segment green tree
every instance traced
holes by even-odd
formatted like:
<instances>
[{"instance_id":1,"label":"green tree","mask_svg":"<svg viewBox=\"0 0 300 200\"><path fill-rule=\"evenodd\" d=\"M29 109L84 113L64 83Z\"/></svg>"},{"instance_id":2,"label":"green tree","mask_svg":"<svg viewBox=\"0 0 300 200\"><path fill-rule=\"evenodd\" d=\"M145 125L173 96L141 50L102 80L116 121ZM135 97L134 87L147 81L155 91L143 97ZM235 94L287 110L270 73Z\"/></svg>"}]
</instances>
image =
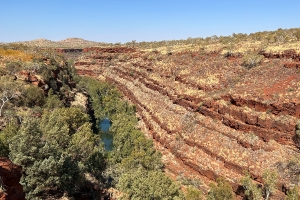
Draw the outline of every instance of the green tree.
<instances>
[{"instance_id":1,"label":"green tree","mask_svg":"<svg viewBox=\"0 0 300 200\"><path fill-rule=\"evenodd\" d=\"M245 190L245 194L248 199L253 200L261 200L262 198L262 192L261 188L260 188L255 184L251 178L249 173L246 173L246 176L241 179L241 183L243 186Z\"/></svg>"},{"instance_id":2,"label":"green tree","mask_svg":"<svg viewBox=\"0 0 300 200\"><path fill-rule=\"evenodd\" d=\"M20 181L24 188L24 192L27 194L27 198L31 199L33 197L32 195L39 193L41 189L36 189L36 187L43 187L43 183L40 176L36 172L31 170L36 161L40 159L42 156L39 151L42 149L45 144L45 141L41 140L42 136L42 132L39 129L39 120L35 119L25 119L17 135L13 137L10 146L10 159L15 163L22 166L24 171L25 176L22 176L21 181ZM30 177L34 178L32 181Z\"/></svg>"},{"instance_id":3,"label":"green tree","mask_svg":"<svg viewBox=\"0 0 300 200\"><path fill-rule=\"evenodd\" d=\"M78 129L80 127L87 122L89 122L89 116L85 113L82 112L80 108L76 107L72 107L68 108L58 108L51 111L45 111L43 115L41 123L43 128L44 133L53 129L53 127L58 126L58 127L67 126L68 130L68 134L71 135L75 133Z\"/></svg>"},{"instance_id":4,"label":"green tree","mask_svg":"<svg viewBox=\"0 0 300 200\"><path fill-rule=\"evenodd\" d=\"M98 179L103 180L103 171L106 169L107 165L107 158L106 154L102 153L102 151L94 151L88 158L85 164L87 167L87 171L97 178Z\"/></svg>"},{"instance_id":5,"label":"green tree","mask_svg":"<svg viewBox=\"0 0 300 200\"><path fill-rule=\"evenodd\" d=\"M2 111L5 105L6 104L11 100L14 98L15 98L20 95L21 88L21 84L19 82L15 81L13 77L9 76L1 76L0 79L0 99L2 102L1 106L0 107L0 118L2 115Z\"/></svg>"},{"instance_id":6,"label":"green tree","mask_svg":"<svg viewBox=\"0 0 300 200\"><path fill-rule=\"evenodd\" d=\"M0 156L8 157L9 153L9 144L12 138L16 135L18 131L18 127L14 121L12 121L7 124L7 125L0 133Z\"/></svg>"},{"instance_id":7,"label":"green tree","mask_svg":"<svg viewBox=\"0 0 300 200\"><path fill-rule=\"evenodd\" d=\"M264 171L262 178L263 178L264 185L265 199L268 200L270 195L272 194L276 187L277 179L278 176L276 172L274 171L273 171L268 170Z\"/></svg>"},{"instance_id":8,"label":"green tree","mask_svg":"<svg viewBox=\"0 0 300 200\"><path fill-rule=\"evenodd\" d=\"M126 158L122 159L122 166L123 166L127 169L142 167L149 170L161 169L163 166L160 160L161 156L159 152L155 151L153 147L152 141L149 140L144 137L140 136L133 141L134 146L133 144L134 149L131 152Z\"/></svg>"},{"instance_id":9,"label":"green tree","mask_svg":"<svg viewBox=\"0 0 300 200\"><path fill-rule=\"evenodd\" d=\"M119 113L123 111L118 109L118 107L121 103L122 104L120 99L121 95L119 91L114 87L110 84L105 82L100 82L96 80L90 78L84 77L85 78L81 78L81 80L78 85L84 90L87 90L91 98L91 102L94 112L96 119L100 120L106 117L111 118L111 115L116 114L117 110Z\"/></svg>"},{"instance_id":10,"label":"green tree","mask_svg":"<svg viewBox=\"0 0 300 200\"><path fill-rule=\"evenodd\" d=\"M43 64L42 64L38 70L38 73L41 74L42 77L45 82L49 82L50 79L53 78L53 74L52 71L55 71L57 68L58 67L54 65L56 64L54 63L51 64L55 64L50 66Z\"/></svg>"},{"instance_id":11,"label":"green tree","mask_svg":"<svg viewBox=\"0 0 300 200\"><path fill-rule=\"evenodd\" d=\"M160 170L164 167L161 161L161 154L153 149L153 142L145 138L144 134L139 130L137 130L136 125L138 121L135 114L136 108L121 100L121 96L114 86L88 78L81 78L81 80L77 85L80 89L89 93L90 97L91 106L94 112L94 116L99 122L105 118L109 118L112 123L110 128L110 132L113 136L113 150L107 153L107 167L104 174L106 178L113 179L111 184L115 186L124 193L123 198L132 199L184 199L184 197L179 191L179 187ZM96 154L93 158L97 158L89 166L93 166L103 158Z\"/></svg>"},{"instance_id":12,"label":"green tree","mask_svg":"<svg viewBox=\"0 0 300 200\"><path fill-rule=\"evenodd\" d=\"M56 108L60 108L64 107L64 104L60 101L59 97L55 94L54 93L52 89L53 88L51 88L48 93L48 96L45 103L44 108L52 110Z\"/></svg>"},{"instance_id":13,"label":"green tree","mask_svg":"<svg viewBox=\"0 0 300 200\"><path fill-rule=\"evenodd\" d=\"M9 147L6 145L0 140L0 157L8 157L9 153Z\"/></svg>"},{"instance_id":14,"label":"green tree","mask_svg":"<svg viewBox=\"0 0 300 200\"><path fill-rule=\"evenodd\" d=\"M228 182L223 178L218 178L217 181L217 185L213 184L212 183L211 188L208 194L208 200L233 200L234 198L234 196L232 188Z\"/></svg>"},{"instance_id":15,"label":"green tree","mask_svg":"<svg viewBox=\"0 0 300 200\"><path fill-rule=\"evenodd\" d=\"M89 172L93 172L102 168L96 167L94 163L100 164L104 160L97 159L102 156L93 156L96 152L100 153L98 146L100 138L92 133L91 126L85 113L78 113L81 111L74 108L60 108L51 112L47 111L44 113L42 119L37 119L29 118L24 120L21 127L16 136L13 137L10 144L10 158L17 164L21 165L24 171L24 175L21 180L28 199L32 199L43 195L52 190L59 192L66 192L70 195L81 188L84 178L84 173ZM69 113L75 116L68 116L67 113Z\"/></svg>"},{"instance_id":16,"label":"green tree","mask_svg":"<svg viewBox=\"0 0 300 200\"><path fill-rule=\"evenodd\" d=\"M84 162L88 159L91 154L95 149L96 146L98 146L100 140L99 135L97 135L93 134L90 123L87 122L80 126L76 132L72 137L69 142L69 146L67 150L68 154L72 157L73 160L83 161Z\"/></svg>"}]
</instances>

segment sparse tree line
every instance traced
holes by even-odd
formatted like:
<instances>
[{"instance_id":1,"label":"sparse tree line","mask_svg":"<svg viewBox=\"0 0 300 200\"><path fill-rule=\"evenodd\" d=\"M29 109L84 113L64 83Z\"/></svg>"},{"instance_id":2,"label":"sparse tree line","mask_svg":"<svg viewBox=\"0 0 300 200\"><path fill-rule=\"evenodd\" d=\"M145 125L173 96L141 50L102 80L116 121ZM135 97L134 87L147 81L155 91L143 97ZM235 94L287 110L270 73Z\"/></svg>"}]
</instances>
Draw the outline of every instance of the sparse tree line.
<instances>
[{"instance_id":1,"label":"sparse tree line","mask_svg":"<svg viewBox=\"0 0 300 200\"><path fill-rule=\"evenodd\" d=\"M270 44L275 43L280 44L288 42L294 42L300 40L300 28L283 29L279 28L278 30L272 31L264 31L247 34L245 33L234 33L228 36L219 36L215 35L204 38L201 37L195 38L190 37L186 39L174 40L170 40L154 41L148 42L144 41L138 42L134 40L124 43L119 42L115 43L99 43L100 46L107 47L126 46L132 48L150 48L154 49L162 47L171 47L178 45L187 45L202 46L204 49L206 45L220 43L227 46L229 50L236 44L241 41L246 42L246 41L255 42L259 41L266 44ZM39 52L38 47L32 46L28 43L15 42L15 43L4 44L0 44L0 48L5 49L24 50L28 51L34 49ZM54 44L50 48L55 48Z\"/></svg>"},{"instance_id":2,"label":"sparse tree line","mask_svg":"<svg viewBox=\"0 0 300 200\"><path fill-rule=\"evenodd\" d=\"M298 41L300 40L300 28L283 29L279 28L278 30L274 31L266 31L247 34L243 33L234 33L229 36L216 36L216 35L204 38L192 38L190 37L186 39L178 40L170 40L156 41L148 42L142 41L144 42L138 42L134 41L125 43L128 47L152 48L166 47L170 46L171 47L177 45L194 45L206 47L204 45L220 43L228 46L228 48L232 47L239 42L244 41L248 41L257 42L255 41L267 42L268 44L275 43L279 43L279 44L287 42ZM121 45L121 43L116 43L116 45Z\"/></svg>"}]
</instances>

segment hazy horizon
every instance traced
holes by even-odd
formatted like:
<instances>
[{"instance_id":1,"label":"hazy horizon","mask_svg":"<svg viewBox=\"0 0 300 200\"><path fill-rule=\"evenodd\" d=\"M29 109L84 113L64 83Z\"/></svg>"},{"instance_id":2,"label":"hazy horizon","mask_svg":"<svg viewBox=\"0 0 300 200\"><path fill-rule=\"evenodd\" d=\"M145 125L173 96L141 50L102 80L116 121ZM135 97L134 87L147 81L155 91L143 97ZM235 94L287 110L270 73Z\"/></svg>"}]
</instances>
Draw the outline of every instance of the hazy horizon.
<instances>
[{"instance_id":1,"label":"hazy horizon","mask_svg":"<svg viewBox=\"0 0 300 200\"><path fill-rule=\"evenodd\" d=\"M284 2L276 0L269 0L261 1L255 0L247 2L241 1L196 1L192 0L180 1L173 1L169 0L159 1L155 0L151 1L141 1L131 0L127 1L113 0L112 1L92 0L83 1L79 0L68 0L60 1L56 0L43 2L35 0L22 1L20 0L11 1L7 0L1 0L3 9L0 14L0 23L1 27L0 42L8 42L29 41L37 39L45 39L53 41L59 41L69 38L80 38L91 41L111 43L115 43L119 42L124 43L134 40L138 42L145 41L177 40L198 37L206 37L215 35L220 36L226 36L235 33L252 33L262 31L273 31L279 28L286 29L300 27L298 21L300 14L297 9L300 7L300 1L288 0Z\"/></svg>"}]
</instances>

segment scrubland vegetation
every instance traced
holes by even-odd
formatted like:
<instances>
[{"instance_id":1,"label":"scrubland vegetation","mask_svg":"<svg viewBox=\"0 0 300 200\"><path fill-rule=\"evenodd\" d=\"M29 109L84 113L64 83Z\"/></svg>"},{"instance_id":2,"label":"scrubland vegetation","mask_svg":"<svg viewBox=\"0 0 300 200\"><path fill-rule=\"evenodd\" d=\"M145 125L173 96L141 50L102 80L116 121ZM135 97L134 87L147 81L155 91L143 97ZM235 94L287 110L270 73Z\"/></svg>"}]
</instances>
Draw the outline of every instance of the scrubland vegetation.
<instances>
[{"instance_id":1,"label":"scrubland vegetation","mask_svg":"<svg viewBox=\"0 0 300 200\"><path fill-rule=\"evenodd\" d=\"M21 180L27 199L46 198L53 194L57 197L64 195L68 197L89 191L90 198L100 198L102 191L112 186L123 192L123 198L140 199L162 198L167 199L180 199L184 198L179 186L163 173L163 165L160 159L160 153L155 150L151 140L145 138L144 134L136 128L137 122L134 106L125 101L121 100L121 95L114 86L90 78L78 77L73 66L61 57L34 57L24 60L19 55L28 55L21 50L3 50L2 53L15 59L6 63L2 69L1 84L2 115L1 120L2 130L0 136L0 156L7 156L15 163L23 167L23 176ZM105 152L100 136L98 124L106 116L113 122L110 132L114 137L114 149L110 152ZM83 93L88 100L86 105L71 106L77 93ZM93 177L97 180L97 185L100 189L93 192L91 188L87 188L88 181L86 176ZM142 186L140 182L145 182ZM47 54L51 53L41 52Z\"/></svg>"},{"instance_id":2,"label":"scrubland vegetation","mask_svg":"<svg viewBox=\"0 0 300 200\"><path fill-rule=\"evenodd\" d=\"M21 180L27 199L34 199L59 198L63 196L80 198L80 194L88 194L90 199L98 199L109 194L108 189L112 187L120 192L114 198L127 199L206 199L215 200L236 199L232 187L226 179L222 177L217 178L215 183L211 184L208 193L203 192L195 181L173 180L165 174L161 153L155 149L152 140L146 138L144 134L137 126L139 120L136 115L136 106L125 100L120 92L114 85L91 78L78 76L72 60L68 60L50 48L39 49L34 43L19 44L3 44L0 49L0 156L9 157L14 163L23 166L23 175ZM217 52L227 57L242 57L242 66L249 70L260 65L263 61L263 52L280 53L292 49L300 53L300 29L281 30L276 31L261 32L250 34L234 34L230 36L214 36L206 38L190 38L186 40L151 42L138 42L134 41L121 45L141 49L145 52L144 59L152 60L164 71L168 71L170 77L175 79L179 73L185 75L185 69L164 67L163 59L167 63L168 59L182 63L187 62L191 65L196 65L193 60L195 56L170 58L173 53L188 52ZM247 171L240 181L245 199L270 199L275 190L278 177L277 172L264 169L261 185ZM108 133L113 134L113 143L114 147L112 151L105 151L100 135L101 131L98 125L105 117L113 121ZM283 167L287 177L299 182L300 162L298 156ZM200 84L210 88L219 81L216 75L207 72L205 80L195 77L192 81L196 84ZM290 200L300 198L297 185L287 191L286 199ZM102 44L101 47L114 47L122 44ZM118 56L119 61L128 59L126 54ZM102 64L108 67L115 61L112 57L109 62ZM186 131L191 132L190 128L189 119ZM299 135L299 124L294 135ZM136 71L131 71L131 77L135 76ZM51 43L51 47L56 47L55 43ZM192 91L185 91L189 96ZM79 95L82 99L77 102ZM158 57L157 52L161 53Z\"/></svg>"}]
</instances>

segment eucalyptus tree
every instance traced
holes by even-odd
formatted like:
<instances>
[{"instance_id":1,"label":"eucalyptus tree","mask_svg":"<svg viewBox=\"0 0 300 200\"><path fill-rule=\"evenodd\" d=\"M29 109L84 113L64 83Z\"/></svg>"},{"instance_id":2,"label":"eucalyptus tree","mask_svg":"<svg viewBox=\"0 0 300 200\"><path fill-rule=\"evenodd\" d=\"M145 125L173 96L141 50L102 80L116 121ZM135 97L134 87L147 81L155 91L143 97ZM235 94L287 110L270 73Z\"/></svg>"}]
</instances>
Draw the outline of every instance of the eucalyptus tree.
<instances>
[{"instance_id":1,"label":"eucalyptus tree","mask_svg":"<svg viewBox=\"0 0 300 200\"><path fill-rule=\"evenodd\" d=\"M1 76L0 79L0 98L1 102L0 111L0 118L2 115L3 109L6 104L11 100L16 97L20 96L22 87L20 83L18 81L14 80L14 77L10 76Z\"/></svg>"}]
</instances>

